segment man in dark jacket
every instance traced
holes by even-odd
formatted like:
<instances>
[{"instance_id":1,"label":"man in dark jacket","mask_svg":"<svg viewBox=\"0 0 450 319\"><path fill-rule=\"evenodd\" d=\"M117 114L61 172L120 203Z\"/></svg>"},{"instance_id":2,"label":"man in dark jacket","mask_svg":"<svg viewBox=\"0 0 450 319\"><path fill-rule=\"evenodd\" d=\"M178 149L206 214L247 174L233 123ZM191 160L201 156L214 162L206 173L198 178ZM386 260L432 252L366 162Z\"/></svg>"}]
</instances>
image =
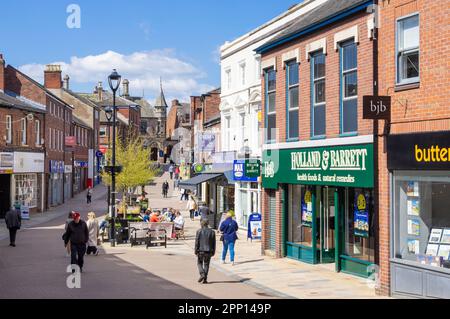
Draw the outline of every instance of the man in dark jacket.
<instances>
[{"instance_id":1,"label":"man in dark jacket","mask_svg":"<svg viewBox=\"0 0 450 319\"><path fill-rule=\"evenodd\" d=\"M200 275L199 283L208 284L207 280L209 269L210 262L211 258L215 255L216 245L216 235L214 231L208 227L208 220L201 220L201 229L197 231L196 235L195 246L195 253L198 258L198 267Z\"/></svg>"},{"instance_id":2,"label":"man in dark jacket","mask_svg":"<svg viewBox=\"0 0 450 319\"><path fill-rule=\"evenodd\" d=\"M87 225L81 218L80 214L75 212L73 215L73 221L68 225L66 233L64 235L64 241L66 246L70 240L71 248L71 265L78 265L81 273L83 268L84 262L84 256L86 252L86 245L89 239L89 231ZM72 272L76 272L73 269Z\"/></svg>"},{"instance_id":3,"label":"man in dark jacket","mask_svg":"<svg viewBox=\"0 0 450 319\"><path fill-rule=\"evenodd\" d=\"M15 242L17 232L21 227L21 215L20 210L9 210L6 215L5 218L6 225L9 231L10 237L10 246L12 247L16 247Z\"/></svg>"}]
</instances>

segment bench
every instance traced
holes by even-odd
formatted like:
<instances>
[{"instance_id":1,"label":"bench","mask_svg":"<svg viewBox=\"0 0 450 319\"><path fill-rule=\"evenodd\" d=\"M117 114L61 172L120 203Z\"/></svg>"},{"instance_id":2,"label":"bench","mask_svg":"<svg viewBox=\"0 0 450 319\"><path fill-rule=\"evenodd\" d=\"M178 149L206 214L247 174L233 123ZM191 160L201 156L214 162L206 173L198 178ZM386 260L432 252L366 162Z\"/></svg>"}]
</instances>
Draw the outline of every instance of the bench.
<instances>
[{"instance_id":1,"label":"bench","mask_svg":"<svg viewBox=\"0 0 450 319\"><path fill-rule=\"evenodd\" d=\"M129 239L131 246L132 247L138 245L147 244L148 241L149 229L148 223L142 222L130 222L129 225L130 234L129 235Z\"/></svg>"}]
</instances>

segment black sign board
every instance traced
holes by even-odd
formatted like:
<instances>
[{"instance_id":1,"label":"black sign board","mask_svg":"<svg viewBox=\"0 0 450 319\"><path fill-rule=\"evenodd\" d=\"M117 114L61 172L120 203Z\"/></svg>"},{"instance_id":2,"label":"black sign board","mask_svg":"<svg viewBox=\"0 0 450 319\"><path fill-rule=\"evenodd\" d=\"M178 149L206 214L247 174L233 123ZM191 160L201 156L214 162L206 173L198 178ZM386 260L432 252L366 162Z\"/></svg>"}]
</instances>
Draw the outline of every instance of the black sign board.
<instances>
[{"instance_id":1,"label":"black sign board","mask_svg":"<svg viewBox=\"0 0 450 319\"><path fill-rule=\"evenodd\" d=\"M363 119L371 119L378 120L382 119L386 120L390 120L391 116L391 97L387 96L363 96Z\"/></svg>"},{"instance_id":2,"label":"black sign board","mask_svg":"<svg viewBox=\"0 0 450 319\"><path fill-rule=\"evenodd\" d=\"M393 170L450 170L450 130L443 132L439 132L397 135L390 135L387 140L388 160L388 169Z\"/></svg>"},{"instance_id":3,"label":"black sign board","mask_svg":"<svg viewBox=\"0 0 450 319\"><path fill-rule=\"evenodd\" d=\"M116 174L120 174L122 172L123 168L122 166L116 166L114 170L114 166L104 166L103 168L105 173L112 175L115 170L115 172Z\"/></svg>"}]
</instances>

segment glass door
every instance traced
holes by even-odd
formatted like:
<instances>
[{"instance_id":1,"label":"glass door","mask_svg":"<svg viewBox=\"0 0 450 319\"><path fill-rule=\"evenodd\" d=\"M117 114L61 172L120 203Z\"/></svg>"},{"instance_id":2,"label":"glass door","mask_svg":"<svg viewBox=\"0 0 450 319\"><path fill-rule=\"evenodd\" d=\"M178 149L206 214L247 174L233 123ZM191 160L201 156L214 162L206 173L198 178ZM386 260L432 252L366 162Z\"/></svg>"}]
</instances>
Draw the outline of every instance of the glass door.
<instances>
[{"instance_id":1,"label":"glass door","mask_svg":"<svg viewBox=\"0 0 450 319\"><path fill-rule=\"evenodd\" d=\"M319 236L320 250L319 259L320 263L335 263L335 218L336 214L335 195L338 189L329 187L322 187L322 196L320 214L320 221L319 225L320 227Z\"/></svg>"}]
</instances>

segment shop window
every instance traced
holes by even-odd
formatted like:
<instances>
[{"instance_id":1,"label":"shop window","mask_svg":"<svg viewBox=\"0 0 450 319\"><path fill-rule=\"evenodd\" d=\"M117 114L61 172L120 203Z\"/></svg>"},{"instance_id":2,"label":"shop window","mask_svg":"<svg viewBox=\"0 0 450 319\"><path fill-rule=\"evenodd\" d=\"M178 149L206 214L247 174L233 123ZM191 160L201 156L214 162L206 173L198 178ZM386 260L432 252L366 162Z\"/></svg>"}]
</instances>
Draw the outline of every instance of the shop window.
<instances>
[{"instance_id":1,"label":"shop window","mask_svg":"<svg viewBox=\"0 0 450 319\"><path fill-rule=\"evenodd\" d=\"M340 52L341 58L341 97L342 101L341 112L341 133L344 134L357 132L358 128L357 106L358 96L357 67L357 44L353 40L341 44Z\"/></svg>"},{"instance_id":2,"label":"shop window","mask_svg":"<svg viewBox=\"0 0 450 319\"><path fill-rule=\"evenodd\" d=\"M289 208L288 215L289 213L288 224L288 241L291 243L298 244L309 247L312 247L312 235L313 211L312 194L313 190L312 187L297 185L289 185Z\"/></svg>"},{"instance_id":3,"label":"shop window","mask_svg":"<svg viewBox=\"0 0 450 319\"><path fill-rule=\"evenodd\" d=\"M397 28L396 32L397 40L397 84L405 84L419 82L420 70L419 48L420 44L419 27L419 15L418 14L400 19L397 22Z\"/></svg>"},{"instance_id":4,"label":"shop window","mask_svg":"<svg viewBox=\"0 0 450 319\"><path fill-rule=\"evenodd\" d=\"M21 205L26 206L31 208L33 207L37 207L37 174L17 174L14 176L15 182L15 202Z\"/></svg>"},{"instance_id":5,"label":"shop window","mask_svg":"<svg viewBox=\"0 0 450 319\"><path fill-rule=\"evenodd\" d=\"M345 213L344 220L345 234L344 251L345 255L365 261L370 262L374 262L374 247L375 243L374 218L374 202L373 191L368 189L352 188L347 188L345 191Z\"/></svg>"},{"instance_id":6,"label":"shop window","mask_svg":"<svg viewBox=\"0 0 450 319\"><path fill-rule=\"evenodd\" d=\"M438 267L450 268L450 216L449 212L450 202L450 174L446 172L429 173L425 172L395 172L394 177L394 250L395 258L408 260L422 264Z\"/></svg>"},{"instance_id":7,"label":"shop window","mask_svg":"<svg viewBox=\"0 0 450 319\"><path fill-rule=\"evenodd\" d=\"M265 100L266 106L266 142L269 143L275 141L276 119L276 72L272 67L265 72L266 84L266 96Z\"/></svg>"},{"instance_id":8,"label":"shop window","mask_svg":"<svg viewBox=\"0 0 450 319\"><path fill-rule=\"evenodd\" d=\"M325 78L326 74L325 67L325 56L321 50L311 56L311 73L312 79L311 83L312 87L311 89L312 93L312 137L321 137L325 135L326 129L326 83Z\"/></svg>"},{"instance_id":9,"label":"shop window","mask_svg":"<svg viewBox=\"0 0 450 319\"><path fill-rule=\"evenodd\" d=\"M288 139L297 139L299 136L299 64L295 61L288 62L286 66L287 74L287 111L288 109L287 115Z\"/></svg>"}]
</instances>

